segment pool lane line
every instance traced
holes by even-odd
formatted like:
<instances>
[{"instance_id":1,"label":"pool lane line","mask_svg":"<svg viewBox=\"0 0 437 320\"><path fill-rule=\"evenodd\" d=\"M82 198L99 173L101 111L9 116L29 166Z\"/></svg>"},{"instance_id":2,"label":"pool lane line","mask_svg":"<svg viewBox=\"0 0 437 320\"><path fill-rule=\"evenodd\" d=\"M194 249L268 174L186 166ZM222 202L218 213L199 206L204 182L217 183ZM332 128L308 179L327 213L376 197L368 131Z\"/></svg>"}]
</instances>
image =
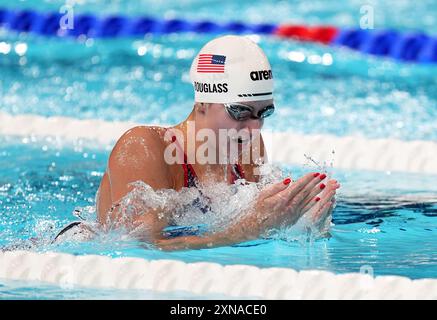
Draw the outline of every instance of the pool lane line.
<instances>
[{"instance_id":1,"label":"pool lane line","mask_svg":"<svg viewBox=\"0 0 437 320\"><path fill-rule=\"evenodd\" d=\"M325 134L302 134L291 131L283 132L275 132L263 128L262 132L270 162L301 165L307 162L304 155L310 155L322 163L334 160L334 167L340 169L349 169L391 172L404 172L430 174L437 174L437 163L435 159L437 152L437 143L432 141L405 141L391 138L371 139L360 136L337 136ZM63 145L80 143L95 149L110 149L119 137L127 130L138 125L146 125L133 122L108 121L93 119L80 119L64 117L46 117L35 115L11 115L0 111L0 135L27 138L27 137L50 138L52 142Z\"/></svg>"},{"instance_id":2,"label":"pool lane line","mask_svg":"<svg viewBox=\"0 0 437 320\"><path fill-rule=\"evenodd\" d=\"M315 26L300 24L282 24L262 23L254 24L232 21L221 23L209 20L195 21L178 18L168 19L162 19L149 16L135 17L120 15L113 15L100 17L90 13L74 14L72 28L60 28L60 22L66 20L63 14L56 12L41 12L34 10L12 10L5 8L0 8L0 26L19 33L33 33L48 37L67 37L76 38L80 37L99 38L143 37L147 35L161 35L179 33L214 34L251 34L273 36L280 38L345 47L368 54L385 57L390 57L399 61L414 63L437 63L437 37L429 35L421 31L405 31L376 29L344 28L329 25Z\"/></svg>"},{"instance_id":3,"label":"pool lane line","mask_svg":"<svg viewBox=\"0 0 437 320\"><path fill-rule=\"evenodd\" d=\"M55 284L66 290L79 286L83 287L152 290L156 292L187 292L199 295L222 294L227 296L244 298L251 297L266 299L437 299L437 279L422 279L414 280L399 276L373 276L368 273L358 273L336 274L326 271L315 270L297 271L290 268L260 268L248 265L223 265L207 262L186 263L178 260L148 260L128 257L116 258L94 255L74 255L62 253L40 253L24 251L11 251L9 252L0 252L0 279L28 281L36 281Z\"/></svg>"}]
</instances>

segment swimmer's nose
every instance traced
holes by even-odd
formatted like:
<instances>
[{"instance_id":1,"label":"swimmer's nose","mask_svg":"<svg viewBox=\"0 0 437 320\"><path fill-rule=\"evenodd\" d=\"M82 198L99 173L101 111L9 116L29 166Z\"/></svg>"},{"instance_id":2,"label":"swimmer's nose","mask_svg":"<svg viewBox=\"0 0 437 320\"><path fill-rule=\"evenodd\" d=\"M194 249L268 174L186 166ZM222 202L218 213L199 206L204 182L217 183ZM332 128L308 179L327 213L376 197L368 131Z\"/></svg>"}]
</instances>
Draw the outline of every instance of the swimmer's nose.
<instances>
[{"instance_id":1,"label":"swimmer's nose","mask_svg":"<svg viewBox=\"0 0 437 320\"><path fill-rule=\"evenodd\" d=\"M244 121L244 128L246 128L250 131L254 130L258 130L262 128L263 124L263 119L251 119Z\"/></svg>"}]
</instances>

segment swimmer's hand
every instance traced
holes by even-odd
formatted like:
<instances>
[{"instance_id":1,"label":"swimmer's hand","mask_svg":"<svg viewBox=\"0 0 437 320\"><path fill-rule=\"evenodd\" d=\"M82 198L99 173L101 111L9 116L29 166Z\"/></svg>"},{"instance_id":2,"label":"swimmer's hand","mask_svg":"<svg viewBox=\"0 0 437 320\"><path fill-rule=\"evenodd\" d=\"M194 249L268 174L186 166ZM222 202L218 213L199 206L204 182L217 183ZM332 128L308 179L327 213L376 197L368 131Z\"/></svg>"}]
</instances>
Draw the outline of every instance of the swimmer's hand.
<instances>
[{"instance_id":1,"label":"swimmer's hand","mask_svg":"<svg viewBox=\"0 0 437 320\"><path fill-rule=\"evenodd\" d=\"M315 222L325 218L330 208L331 200L335 196L335 192L339 185L335 180L329 180L328 187L323 183L327 175L316 173L310 173L294 182L287 179L282 182L270 186L261 192L256 204L254 217L257 220L250 222L258 237L265 231L295 224L304 214L309 213Z\"/></svg>"},{"instance_id":2,"label":"swimmer's hand","mask_svg":"<svg viewBox=\"0 0 437 320\"><path fill-rule=\"evenodd\" d=\"M322 230L329 227L331 220L332 216L332 212L335 206L336 201L335 197L337 188L340 188L340 184L336 180L332 179L326 183L326 188L319 195L312 194L312 196L317 196L313 200L308 203L307 204L304 209L305 213L309 217L310 221L319 231L324 232L328 230Z\"/></svg>"},{"instance_id":3,"label":"swimmer's hand","mask_svg":"<svg viewBox=\"0 0 437 320\"><path fill-rule=\"evenodd\" d=\"M223 231L205 236L192 236L180 237L173 239L162 239L157 241L155 245L164 250L195 249L228 245L257 239L266 231L286 225L293 225L306 211L311 210L318 212L318 208L322 207L319 202L314 201L314 193L316 195L322 191L320 187L322 180L319 174L315 173L309 173L295 182L290 179L286 179L282 182L270 185L263 190L258 197L254 206L247 212L243 215L241 219L236 221L227 229Z\"/></svg>"}]
</instances>

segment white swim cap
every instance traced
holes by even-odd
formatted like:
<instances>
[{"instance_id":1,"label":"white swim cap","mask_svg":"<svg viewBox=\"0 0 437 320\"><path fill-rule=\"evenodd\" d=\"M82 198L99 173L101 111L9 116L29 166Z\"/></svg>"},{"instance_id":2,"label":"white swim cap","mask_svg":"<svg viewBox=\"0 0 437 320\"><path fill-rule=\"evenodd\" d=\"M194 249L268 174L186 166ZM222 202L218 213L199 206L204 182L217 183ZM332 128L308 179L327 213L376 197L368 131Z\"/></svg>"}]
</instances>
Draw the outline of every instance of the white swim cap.
<instances>
[{"instance_id":1,"label":"white swim cap","mask_svg":"<svg viewBox=\"0 0 437 320\"><path fill-rule=\"evenodd\" d=\"M200 51L193 61L190 71L190 77L194 87L195 93L195 101L209 103L225 103L251 101L256 101L272 99L273 87L273 78L271 68L267 58L262 50L257 44L247 37L241 36L228 35L217 38L207 43Z\"/></svg>"}]
</instances>

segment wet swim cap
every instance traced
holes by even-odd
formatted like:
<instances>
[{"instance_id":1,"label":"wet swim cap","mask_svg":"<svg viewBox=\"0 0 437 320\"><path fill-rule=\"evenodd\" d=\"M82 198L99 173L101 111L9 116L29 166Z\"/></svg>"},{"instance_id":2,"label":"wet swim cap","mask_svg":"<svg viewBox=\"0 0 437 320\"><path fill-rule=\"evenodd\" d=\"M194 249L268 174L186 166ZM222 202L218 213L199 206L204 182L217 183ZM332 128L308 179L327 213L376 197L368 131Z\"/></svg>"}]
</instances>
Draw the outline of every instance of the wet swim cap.
<instances>
[{"instance_id":1,"label":"wet swim cap","mask_svg":"<svg viewBox=\"0 0 437 320\"><path fill-rule=\"evenodd\" d=\"M273 86L273 78L271 68L267 58L262 50L257 44L247 37L241 36L228 35L214 39L206 44L195 58L191 66L190 73L190 77L194 87L195 93L195 101L209 103L224 103L265 100L272 98Z\"/></svg>"}]
</instances>

